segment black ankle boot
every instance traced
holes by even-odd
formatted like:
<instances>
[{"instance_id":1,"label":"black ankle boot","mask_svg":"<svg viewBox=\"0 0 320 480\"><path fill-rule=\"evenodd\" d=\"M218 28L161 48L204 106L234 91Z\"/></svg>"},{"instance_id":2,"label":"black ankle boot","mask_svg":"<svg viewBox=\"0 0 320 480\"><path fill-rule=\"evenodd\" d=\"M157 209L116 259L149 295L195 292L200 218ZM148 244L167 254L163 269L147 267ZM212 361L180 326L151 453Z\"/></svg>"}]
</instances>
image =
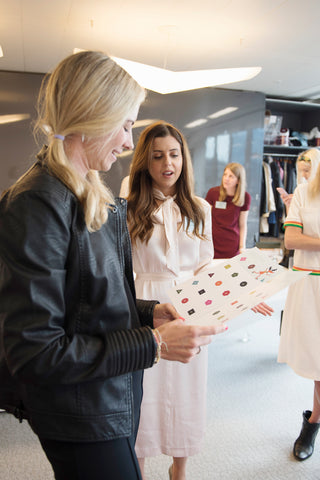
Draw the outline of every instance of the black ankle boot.
<instances>
[{"instance_id":1,"label":"black ankle boot","mask_svg":"<svg viewBox=\"0 0 320 480\"><path fill-rule=\"evenodd\" d=\"M302 461L307 459L313 454L315 438L316 438L320 425L320 423L309 423L309 419L312 412L308 410L303 412L303 421L301 431L299 436L294 444L293 453L296 459Z\"/></svg>"},{"instance_id":2,"label":"black ankle boot","mask_svg":"<svg viewBox=\"0 0 320 480\"><path fill-rule=\"evenodd\" d=\"M290 258L293 257L294 250L292 250L284 249L283 257L279 263L279 265L283 266L284 267L289 268L289 266Z\"/></svg>"}]
</instances>

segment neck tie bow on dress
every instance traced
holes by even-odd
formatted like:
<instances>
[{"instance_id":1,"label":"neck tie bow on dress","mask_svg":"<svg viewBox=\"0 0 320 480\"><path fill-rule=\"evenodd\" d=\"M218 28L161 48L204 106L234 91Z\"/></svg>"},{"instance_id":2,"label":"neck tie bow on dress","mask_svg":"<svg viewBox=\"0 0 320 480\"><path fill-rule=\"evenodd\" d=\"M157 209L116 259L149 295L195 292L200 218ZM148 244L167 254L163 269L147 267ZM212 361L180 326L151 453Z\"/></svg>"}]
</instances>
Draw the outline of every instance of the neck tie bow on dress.
<instances>
[{"instance_id":1,"label":"neck tie bow on dress","mask_svg":"<svg viewBox=\"0 0 320 480\"><path fill-rule=\"evenodd\" d=\"M154 189L153 192L155 198L162 202L152 215L154 222L164 225L166 240L166 260L167 268L177 275L179 274L179 257L178 234L178 227L182 221L180 209L175 202L175 196L165 196L160 190Z\"/></svg>"}]
</instances>

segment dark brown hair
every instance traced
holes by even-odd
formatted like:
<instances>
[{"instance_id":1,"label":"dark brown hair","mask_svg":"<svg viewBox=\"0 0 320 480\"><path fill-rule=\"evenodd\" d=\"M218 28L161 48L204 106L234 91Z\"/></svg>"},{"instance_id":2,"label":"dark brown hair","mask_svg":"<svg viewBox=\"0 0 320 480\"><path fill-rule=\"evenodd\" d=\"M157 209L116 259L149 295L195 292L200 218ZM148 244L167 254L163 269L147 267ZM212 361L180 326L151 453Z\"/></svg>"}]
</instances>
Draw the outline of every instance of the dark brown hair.
<instances>
[{"instance_id":1,"label":"dark brown hair","mask_svg":"<svg viewBox=\"0 0 320 480\"><path fill-rule=\"evenodd\" d=\"M153 142L155 138L171 136L180 144L183 161L181 174L176 183L176 196L175 200L180 209L182 218L182 224L187 232L191 223L193 227L192 233L200 238L203 238L204 224L205 215L200 200L194 195L194 182L192 162L188 146L183 134L176 128L172 125L163 121L158 121L144 129L139 138L134 154L130 170L128 202L128 218L131 237L133 244L138 237L141 241L148 241L152 234L154 228L151 216L158 206L153 194L152 178L149 172L149 167L152 156L153 146Z\"/></svg>"}]
</instances>

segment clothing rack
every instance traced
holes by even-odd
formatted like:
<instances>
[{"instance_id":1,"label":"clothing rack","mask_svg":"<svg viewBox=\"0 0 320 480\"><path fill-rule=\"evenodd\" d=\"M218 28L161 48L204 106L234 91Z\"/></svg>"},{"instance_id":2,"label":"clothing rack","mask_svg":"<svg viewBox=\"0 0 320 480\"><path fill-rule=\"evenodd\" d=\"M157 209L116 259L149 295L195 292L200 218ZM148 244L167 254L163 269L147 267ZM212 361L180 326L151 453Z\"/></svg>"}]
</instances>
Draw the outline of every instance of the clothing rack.
<instances>
[{"instance_id":1,"label":"clothing rack","mask_svg":"<svg viewBox=\"0 0 320 480\"><path fill-rule=\"evenodd\" d=\"M270 153L265 152L263 156L263 170L261 196L260 209L260 234L266 234L272 237L278 237L281 232L281 226L283 223L285 212L284 206L279 194L276 190L277 187L284 187L289 193L293 193L296 185L296 160L299 154L287 153L276 153L274 150ZM270 185L270 175L273 180ZM270 212L266 220L266 213ZM269 173L266 166L269 165Z\"/></svg>"},{"instance_id":2,"label":"clothing rack","mask_svg":"<svg viewBox=\"0 0 320 480\"><path fill-rule=\"evenodd\" d=\"M300 154L292 154L276 153L266 153L265 152L264 157L272 156L270 157L296 157Z\"/></svg>"}]
</instances>

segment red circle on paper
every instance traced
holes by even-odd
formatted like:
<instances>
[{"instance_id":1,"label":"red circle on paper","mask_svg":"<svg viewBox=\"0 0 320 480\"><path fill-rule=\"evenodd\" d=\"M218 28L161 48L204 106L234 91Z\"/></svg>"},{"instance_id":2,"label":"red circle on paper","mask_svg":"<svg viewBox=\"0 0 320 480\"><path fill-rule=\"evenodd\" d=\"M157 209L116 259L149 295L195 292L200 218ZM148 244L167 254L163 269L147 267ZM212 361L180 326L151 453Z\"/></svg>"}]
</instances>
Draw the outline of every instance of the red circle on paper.
<instances>
[{"instance_id":1,"label":"red circle on paper","mask_svg":"<svg viewBox=\"0 0 320 480\"><path fill-rule=\"evenodd\" d=\"M230 292L231 291L227 290L223 292L223 296L226 296L230 294Z\"/></svg>"},{"instance_id":2,"label":"red circle on paper","mask_svg":"<svg viewBox=\"0 0 320 480\"><path fill-rule=\"evenodd\" d=\"M190 300L188 298L184 298L184 300L183 298L181 302L184 303L186 303Z\"/></svg>"}]
</instances>

